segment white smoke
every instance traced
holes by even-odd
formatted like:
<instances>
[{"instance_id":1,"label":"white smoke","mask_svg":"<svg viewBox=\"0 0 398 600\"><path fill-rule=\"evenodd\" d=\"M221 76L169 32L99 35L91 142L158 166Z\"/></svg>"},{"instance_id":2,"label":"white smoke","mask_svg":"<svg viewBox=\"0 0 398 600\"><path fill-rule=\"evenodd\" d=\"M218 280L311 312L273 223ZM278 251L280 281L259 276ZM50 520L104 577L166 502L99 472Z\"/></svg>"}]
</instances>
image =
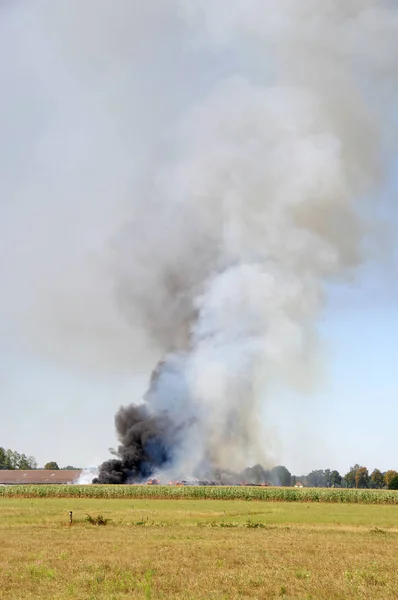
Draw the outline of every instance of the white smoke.
<instances>
[{"instance_id":1,"label":"white smoke","mask_svg":"<svg viewBox=\"0 0 398 600\"><path fill-rule=\"evenodd\" d=\"M228 45L244 66L240 75L218 81L211 93L187 111L170 136L168 158L153 164L145 195L136 202L135 223L127 230L127 244L117 258L117 264L128 264L121 278L127 313L145 318L148 329L164 350L184 352L179 371L188 391L179 395L178 418L183 419L194 413L198 420L181 452L185 465L196 465L205 459L224 468L241 468L250 461L264 460L259 423L260 401L267 382L278 376L289 380L291 370L308 360L315 337L314 326L323 304L327 282L347 277L361 262L365 227L361 214L361 202L370 195L376 196L383 179L382 157L389 148L392 122L388 117L397 80L392 68L398 57L398 10L380 2L333 2L285 1L279 2L247 2L201 1L189 4L186 12L202 43ZM158 388L156 398L148 398L156 408L167 406L176 389L165 381Z\"/></svg>"},{"instance_id":2,"label":"white smoke","mask_svg":"<svg viewBox=\"0 0 398 600\"><path fill-rule=\"evenodd\" d=\"M74 483L77 485L90 485L92 482L94 478L98 476L98 468L96 467L85 467L81 472L78 478Z\"/></svg>"},{"instance_id":3,"label":"white smoke","mask_svg":"<svg viewBox=\"0 0 398 600\"><path fill-rule=\"evenodd\" d=\"M90 197L97 190L105 207L121 200L123 208L115 221L124 227L113 227L111 249L106 254L106 284L94 278L89 297L100 303L92 318L83 306L85 279L78 282L83 293L79 303L68 298L75 283L72 276L62 288L62 300L55 321L64 323L79 335L79 305L86 334L94 340L97 322L113 323L109 298L111 287L117 310L117 326L110 347L114 348L122 314L133 333L128 340L123 332L123 348L136 345L134 360L139 367L142 347L172 366L148 400L154 409L168 408L177 421L195 419L178 457L188 471L205 460L224 468L244 467L251 461L265 461L258 410L266 397L267 383L278 377L293 383L298 368L310 370L316 345L316 320L322 309L328 283L349 277L363 259L363 239L370 226L364 216L371 198L375 203L388 172L388 157L395 140L397 121L392 117L398 78L398 7L386 0L205 0L150 2L122 2L117 12L110 1L96 2L68 2L68 20L64 21L66 3L40 2L37 13L73 74L74 84L84 91L81 101L91 103L97 91L101 106L88 119L94 147L96 123L107 147L99 153L106 172L105 198L98 185L88 189ZM132 358L125 349L126 362Z\"/></svg>"}]
</instances>

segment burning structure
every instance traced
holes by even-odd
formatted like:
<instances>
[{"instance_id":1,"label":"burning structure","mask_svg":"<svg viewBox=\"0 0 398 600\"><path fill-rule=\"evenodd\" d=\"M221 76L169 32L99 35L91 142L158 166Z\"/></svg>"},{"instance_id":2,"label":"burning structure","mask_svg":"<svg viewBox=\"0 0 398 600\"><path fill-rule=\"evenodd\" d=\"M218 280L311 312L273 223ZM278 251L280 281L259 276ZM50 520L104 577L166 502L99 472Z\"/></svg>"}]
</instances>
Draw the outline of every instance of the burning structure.
<instances>
[{"instance_id":1,"label":"burning structure","mask_svg":"<svg viewBox=\"0 0 398 600\"><path fill-rule=\"evenodd\" d=\"M195 100L169 130L163 151L149 167L136 196L132 221L117 241L114 258L119 304L128 322L142 327L161 358L142 404L119 409L115 420L120 443L116 457L100 466L98 481L113 483L139 480L170 472L210 479L216 473L239 471L248 464L266 461L261 437L260 408L266 393L266 382L280 377L294 386L304 371L310 380L316 343L316 320L324 304L328 283L348 278L363 258L364 214L360 209L362 199L376 193L384 175L379 159L390 143L387 115L394 99L398 12L390 2L379 0L349 0L343 3L302 0L235 2L233 12L228 1L205 1L179 5L182 28L193 29L209 56L234 57L234 76L221 74L203 97Z\"/></svg>"}]
</instances>

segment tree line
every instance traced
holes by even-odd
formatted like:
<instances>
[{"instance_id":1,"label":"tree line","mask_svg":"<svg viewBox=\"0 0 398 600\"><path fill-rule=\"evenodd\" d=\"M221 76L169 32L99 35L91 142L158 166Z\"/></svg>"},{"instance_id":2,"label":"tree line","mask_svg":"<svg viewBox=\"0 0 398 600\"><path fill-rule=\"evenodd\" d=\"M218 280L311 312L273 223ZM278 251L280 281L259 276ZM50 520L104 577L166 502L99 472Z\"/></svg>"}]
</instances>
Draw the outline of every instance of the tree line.
<instances>
[{"instance_id":1,"label":"tree line","mask_svg":"<svg viewBox=\"0 0 398 600\"><path fill-rule=\"evenodd\" d=\"M36 469L38 465L36 459L32 456L28 456L25 454L21 454L16 451L9 449L5 449L2 447L0 447L0 469L7 469L11 470L18 469Z\"/></svg>"},{"instance_id":2,"label":"tree line","mask_svg":"<svg viewBox=\"0 0 398 600\"><path fill-rule=\"evenodd\" d=\"M38 461L32 456L27 456L26 454L20 453L11 449L6 449L0 446L0 470L15 470L19 469L24 470L38 469ZM50 461L44 465L44 469L55 470L61 469L55 461ZM67 470L79 470L79 468L70 465L61 468Z\"/></svg>"},{"instance_id":3,"label":"tree line","mask_svg":"<svg viewBox=\"0 0 398 600\"><path fill-rule=\"evenodd\" d=\"M356 464L351 467L347 473L343 476L336 470L316 470L306 475L298 477L292 475L291 485L295 485L299 482L308 487L333 487L383 489L398 490L398 472L395 470L389 470L384 472L376 468L370 473L366 467Z\"/></svg>"},{"instance_id":4,"label":"tree line","mask_svg":"<svg viewBox=\"0 0 398 600\"><path fill-rule=\"evenodd\" d=\"M258 483L268 483L272 485L293 486L301 484L306 487L332 487L355 488L365 488L398 490L398 471L390 470L383 472L376 468L370 473L365 466L354 464L345 475L341 475L337 470L315 470L306 475L297 476L292 474L285 466L280 465L270 470L266 470L260 465L245 469L240 476L249 482ZM13 450L0 447L0 470L10 470L21 469L26 470L39 468L35 458ZM60 469L56 461L50 461L44 465L44 469L55 470ZM79 468L68 465L61 469L79 470Z\"/></svg>"},{"instance_id":5,"label":"tree line","mask_svg":"<svg viewBox=\"0 0 398 600\"><path fill-rule=\"evenodd\" d=\"M331 487L340 488L365 488L398 490L398 472L394 470L389 470L385 472L375 469L370 473L366 467L356 464L343 476L336 470L327 469L325 470L315 470L306 475L295 476L284 466L280 465L270 470L266 470L260 465L245 469L240 475L246 482L253 483L266 483L272 485L291 486L302 485L305 487L318 487L327 488Z\"/></svg>"}]
</instances>

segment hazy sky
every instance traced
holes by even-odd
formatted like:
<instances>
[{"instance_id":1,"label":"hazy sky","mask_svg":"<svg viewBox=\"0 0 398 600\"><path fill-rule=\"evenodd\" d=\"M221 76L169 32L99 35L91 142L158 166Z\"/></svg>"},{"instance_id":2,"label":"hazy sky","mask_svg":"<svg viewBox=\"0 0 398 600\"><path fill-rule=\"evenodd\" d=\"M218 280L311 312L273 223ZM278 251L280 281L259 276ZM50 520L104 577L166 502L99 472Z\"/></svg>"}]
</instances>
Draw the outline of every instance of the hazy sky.
<instances>
[{"instance_id":1,"label":"hazy sky","mask_svg":"<svg viewBox=\"0 0 398 600\"><path fill-rule=\"evenodd\" d=\"M186 45L186 32L180 30L178 22L160 8L168 3L148 2L148 8L137 9L139 1L120 0L117 11L109 11L110 1L72 0L0 3L0 445L34 455L41 464L49 460L80 466L96 464L108 456L107 449L115 444L113 421L115 410L121 405L140 398L155 360L153 351L123 319L114 296L107 258L112 238L129 216L129 196L133 180L154 142L165 134L169 123L188 104L203 96L221 74L234 73L240 60L225 49L210 55L203 49ZM397 468L398 444L396 425L398 418L398 264L397 239L398 225L397 186L393 172L384 199L378 199L387 224L375 245L378 249L350 283L331 288L319 326L324 357L321 380L310 396L275 388L263 411L264 433L271 458L298 474L317 468L336 468L344 472L355 462L382 469Z\"/></svg>"}]
</instances>

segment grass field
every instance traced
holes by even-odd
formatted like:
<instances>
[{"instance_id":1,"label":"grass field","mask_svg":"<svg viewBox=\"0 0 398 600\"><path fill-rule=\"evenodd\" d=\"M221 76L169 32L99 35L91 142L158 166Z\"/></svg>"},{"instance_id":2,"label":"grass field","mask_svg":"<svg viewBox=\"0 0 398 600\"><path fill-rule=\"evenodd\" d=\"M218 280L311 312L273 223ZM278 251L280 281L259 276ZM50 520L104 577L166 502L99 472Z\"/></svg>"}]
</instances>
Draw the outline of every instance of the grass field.
<instances>
[{"instance_id":1,"label":"grass field","mask_svg":"<svg viewBox=\"0 0 398 600\"><path fill-rule=\"evenodd\" d=\"M253 599L351 599L364 598L385 600L398 598L398 507L393 505L262 502L211 500L114 500L71 498L16 499L3 497L0 501L0 600L54 600L75 599L104 600L135 599L218 600ZM100 514L111 520L106 526L92 525L85 520L87 514L96 517ZM68 510L73 510L74 525L68 526Z\"/></svg>"}]
</instances>

